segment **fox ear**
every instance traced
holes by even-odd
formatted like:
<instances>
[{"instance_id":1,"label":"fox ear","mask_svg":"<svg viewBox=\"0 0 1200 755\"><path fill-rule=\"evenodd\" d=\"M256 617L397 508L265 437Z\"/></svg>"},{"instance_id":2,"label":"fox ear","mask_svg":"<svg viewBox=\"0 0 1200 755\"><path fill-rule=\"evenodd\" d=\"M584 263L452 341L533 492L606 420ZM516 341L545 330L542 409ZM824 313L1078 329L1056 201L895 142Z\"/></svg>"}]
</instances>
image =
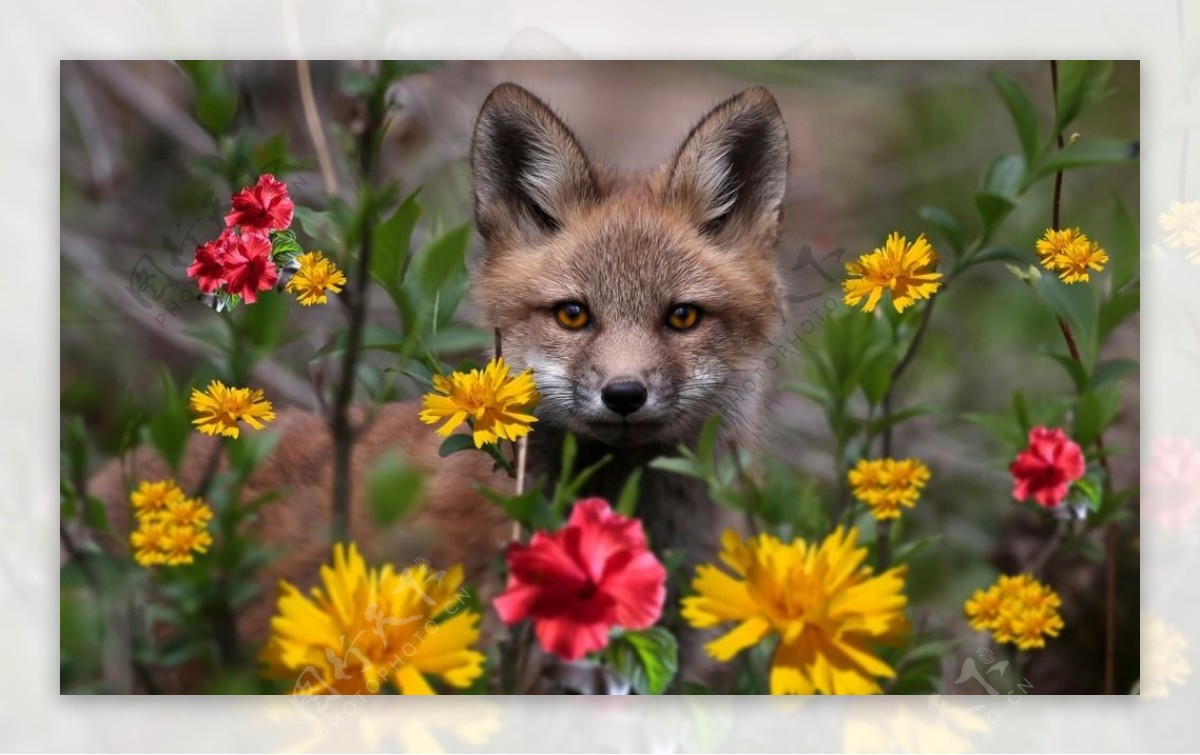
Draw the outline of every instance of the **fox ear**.
<instances>
[{"instance_id":1,"label":"fox ear","mask_svg":"<svg viewBox=\"0 0 1200 755\"><path fill-rule=\"evenodd\" d=\"M504 232L533 236L555 233L574 211L594 201L599 193L592 167L574 135L545 103L520 86L508 83L497 86L485 101L475 125L472 147L476 220L481 234L487 239Z\"/></svg>"},{"instance_id":2,"label":"fox ear","mask_svg":"<svg viewBox=\"0 0 1200 755\"><path fill-rule=\"evenodd\" d=\"M782 203L786 188L789 156L786 127L775 99L765 88L757 87L742 92L718 105L694 127L680 148L669 170L666 187L666 200L684 210L704 233L715 238L726 238L733 234L751 234L752 239L772 245L778 238Z\"/></svg>"}]
</instances>

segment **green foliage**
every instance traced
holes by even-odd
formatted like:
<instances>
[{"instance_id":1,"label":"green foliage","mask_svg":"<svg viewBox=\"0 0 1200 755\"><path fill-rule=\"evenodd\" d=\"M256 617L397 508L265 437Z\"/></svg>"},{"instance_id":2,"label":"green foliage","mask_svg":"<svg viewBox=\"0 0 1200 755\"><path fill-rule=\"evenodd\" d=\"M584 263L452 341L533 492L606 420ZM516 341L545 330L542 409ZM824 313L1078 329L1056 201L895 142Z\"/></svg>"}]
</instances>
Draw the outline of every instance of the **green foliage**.
<instances>
[{"instance_id":1,"label":"green foliage","mask_svg":"<svg viewBox=\"0 0 1200 755\"><path fill-rule=\"evenodd\" d=\"M422 473L412 466L397 452L383 454L374 464L367 479L368 500L376 521L383 526L391 525L412 511L420 500L424 482Z\"/></svg>"},{"instance_id":2,"label":"green foliage","mask_svg":"<svg viewBox=\"0 0 1200 755\"><path fill-rule=\"evenodd\" d=\"M655 627L650 629L636 632L622 632L612 639L604 654L606 665L629 682L636 695L658 695L664 693L678 669L678 652L676 638L664 627Z\"/></svg>"},{"instance_id":3,"label":"green foliage","mask_svg":"<svg viewBox=\"0 0 1200 755\"><path fill-rule=\"evenodd\" d=\"M195 108L197 120L214 138L223 135L230 124L237 109L237 90L227 71L227 63L220 61L178 61L179 65L188 77L195 94Z\"/></svg>"}]
</instances>

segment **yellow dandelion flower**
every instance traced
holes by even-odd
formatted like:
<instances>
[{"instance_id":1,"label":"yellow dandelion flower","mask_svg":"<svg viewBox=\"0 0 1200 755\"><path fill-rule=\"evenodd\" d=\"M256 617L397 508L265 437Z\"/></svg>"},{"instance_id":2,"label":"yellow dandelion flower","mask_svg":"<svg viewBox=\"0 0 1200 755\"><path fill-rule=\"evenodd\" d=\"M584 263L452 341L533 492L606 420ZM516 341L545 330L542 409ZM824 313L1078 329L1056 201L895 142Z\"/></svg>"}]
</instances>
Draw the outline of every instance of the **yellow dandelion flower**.
<instances>
[{"instance_id":1,"label":"yellow dandelion flower","mask_svg":"<svg viewBox=\"0 0 1200 755\"><path fill-rule=\"evenodd\" d=\"M1027 607L1014 616L1010 629L1013 641L1020 650L1040 649L1045 647L1045 637L1057 637L1064 626L1064 622L1056 610Z\"/></svg>"},{"instance_id":2,"label":"yellow dandelion flower","mask_svg":"<svg viewBox=\"0 0 1200 755\"><path fill-rule=\"evenodd\" d=\"M1047 229L1043 237L1036 242L1035 246L1040 262L1048 269L1053 269L1048 263L1072 244L1086 237L1079 228L1057 230Z\"/></svg>"},{"instance_id":3,"label":"yellow dandelion flower","mask_svg":"<svg viewBox=\"0 0 1200 755\"><path fill-rule=\"evenodd\" d=\"M432 425L446 420L436 433L441 436L448 436L464 422L469 421L473 431L474 444L478 448L501 439L516 440L529 433L531 424L538 420L528 412L538 403L539 397L531 369L513 377L502 358L495 358L482 370L475 369L468 373L454 372L448 377L434 376L434 391L425 395L419 417L422 422Z\"/></svg>"},{"instance_id":4,"label":"yellow dandelion flower","mask_svg":"<svg viewBox=\"0 0 1200 755\"><path fill-rule=\"evenodd\" d=\"M843 282L846 304L856 306L865 299L863 311L873 312L885 290L890 291L892 303L896 311L901 312L917 301L930 298L941 286L942 273L934 271L939 257L922 234L911 244L897 232L893 232L883 246L860 256L858 260L847 264L846 269L849 279Z\"/></svg>"},{"instance_id":5,"label":"yellow dandelion flower","mask_svg":"<svg viewBox=\"0 0 1200 755\"><path fill-rule=\"evenodd\" d=\"M977 631L990 631L997 643L1012 643L1022 650L1043 649L1046 637L1057 637L1065 625L1057 609L1061 606L1061 598L1052 588L1026 573L1017 575L1001 575L995 584L985 590L976 590L972 598L964 602L964 612L972 628Z\"/></svg>"},{"instance_id":6,"label":"yellow dandelion flower","mask_svg":"<svg viewBox=\"0 0 1200 755\"><path fill-rule=\"evenodd\" d=\"M266 665L265 676L292 682L292 694L376 694L388 680L402 694L434 694L426 676L438 677L454 688L468 688L483 672L484 655L471 647L479 638L480 615L465 608L462 567L436 573L425 563L398 571L389 563L380 569L368 569L356 546L337 544L333 551L333 565L320 568L322 587L314 587L309 598L288 582L281 581L277 612L271 623L272 634L260 657Z\"/></svg>"},{"instance_id":7,"label":"yellow dandelion flower","mask_svg":"<svg viewBox=\"0 0 1200 755\"><path fill-rule=\"evenodd\" d=\"M848 474L848 480L855 497L867 505L874 517L878 520L899 518L902 508L913 508L930 476L929 468L917 459L898 460L886 458L873 460L861 459Z\"/></svg>"},{"instance_id":8,"label":"yellow dandelion flower","mask_svg":"<svg viewBox=\"0 0 1200 755\"><path fill-rule=\"evenodd\" d=\"M683 617L696 629L737 623L727 634L705 645L708 653L719 661L725 662L772 634L779 638L771 664L770 685L771 694L865 694L881 692L877 678L894 678L894 670L871 650L874 643L894 644L907 632L904 566L896 567L876 576L864 563L868 549L858 547L858 530L839 528L819 544L796 540L788 544L766 533L745 542L732 530L724 532L721 557L729 572L710 564L698 566L692 588L699 594L683 599Z\"/></svg>"},{"instance_id":9,"label":"yellow dandelion flower","mask_svg":"<svg viewBox=\"0 0 1200 755\"><path fill-rule=\"evenodd\" d=\"M153 515L163 512L171 505L185 499L185 494L172 479L151 482L143 480L130 495L130 502L137 516Z\"/></svg>"},{"instance_id":10,"label":"yellow dandelion flower","mask_svg":"<svg viewBox=\"0 0 1200 755\"><path fill-rule=\"evenodd\" d=\"M169 547L169 538L167 527L164 523L153 520L143 520L130 536L130 543L134 551L134 559L140 566L149 566L167 563L166 553Z\"/></svg>"},{"instance_id":11,"label":"yellow dandelion flower","mask_svg":"<svg viewBox=\"0 0 1200 755\"><path fill-rule=\"evenodd\" d=\"M1175 625L1144 613L1141 616L1141 677L1139 683L1140 694L1149 697L1169 697L1170 686L1182 686L1192 672L1187 656L1188 640Z\"/></svg>"},{"instance_id":12,"label":"yellow dandelion flower","mask_svg":"<svg viewBox=\"0 0 1200 755\"><path fill-rule=\"evenodd\" d=\"M1105 250L1093 241L1085 238L1076 241L1054 256L1050 269L1059 271L1059 277L1064 282L1070 284L1089 281L1089 270L1100 272L1110 259Z\"/></svg>"},{"instance_id":13,"label":"yellow dandelion flower","mask_svg":"<svg viewBox=\"0 0 1200 755\"><path fill-rule=\"evenodd\" d=\"M1057 231L1049 228L1036 244L1036 248L1041 264L1046 270L1058 273L1061 280L1069 284L1089 281L1089 271L1101 272L1110 259L1105 250L1081 232L1078 228Z\"/></svg>"},{"instance_id":14,"label":"yellow dandelion flower","mask_svg":"<svg viewBox=\"0 0 1200 755\"><path fill-rule=\"evenodd\" d=\"M348 280L342 271L329 259L319 251L303 253L297 259L299 269L288 282L285 289L290 292L295 293L300 304L307 307L316 304L326 304L328 300L327 292L339 293Z\"/></svg>"},{"instance_id":15,"label":"yellow dandelion flower","mask_svg":"<svg viewBox=\"0 0 1200 755\"><path fill-rule=\"evenodd\" d=\"M265 423L273 421L276 416L270 401L265 400L263 391L258 389L228 387L218 380L212 380L204 392L193 389L190 401L191 410L198 415L193 421L200 432L209 435L221 435L234 438L239 436L239 420L257 430L263 429Z\"/></svg>"},{"instance_id":16,"label":"yellow dandelion flower","mask_svg":"<svg viewBox=\"0 0 1200 755\"><path fill-rule=\"evenodd\" d=\"M171 566L193 563L194 554L205 554L213 542L211 535L204 529L192 527L167 526L167 536L164 547L165 564Z\"/></svg>"},{"instance_id":17,"label":"yellow dandelion flower","mask_svg":"<svg viewBox=\"0 0 1200 755\"><path fill-rule=\"evenodd\" d=\"M165 523L171 526L198 528L204 528L212 518L213 514L212 509L199 499L193 499L183 498L168 505L162 516Z\"/></svg>"},{"instance_id":18,"label":"yellow dandelion flower","mask_svg":"<svg viewBox=\"0 0 1200 755\"><path fill-rule=\"evenodd\" d=\"M1160 226L1166 235L1165 240L1169 248L1186 251L1188 260L1196 264L1200 264L1200 201L1181 202L1176 200L1171 202L1167 211L1159 215Z\"/></svg>"},{"instance_id":19,"label":"yellow dandelion flower","mask_svg":"<svg viewBox=\"0 0 1200 755\"><path fill-rule=\"evenodd\" d=\"M988 631L999 623L1001 609L1004 604L1004 600L997 587L994 587L986 591L977 589L972 598L965 603L964 609L972 629L979 631Z\"/></svg>"}]
</instances>

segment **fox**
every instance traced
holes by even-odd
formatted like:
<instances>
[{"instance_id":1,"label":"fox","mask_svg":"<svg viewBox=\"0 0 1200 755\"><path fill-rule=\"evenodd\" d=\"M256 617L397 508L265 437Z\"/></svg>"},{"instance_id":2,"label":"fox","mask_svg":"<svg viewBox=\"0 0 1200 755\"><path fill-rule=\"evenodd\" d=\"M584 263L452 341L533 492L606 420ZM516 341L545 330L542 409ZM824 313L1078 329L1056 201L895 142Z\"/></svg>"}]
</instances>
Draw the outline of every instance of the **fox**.
<instances>
[{"instance_id":1,"label":"fox","mask_svg":"<svg viewBox=\"0 0 1200 755\"><path fill-rule=\"evenodd\" d=\"M646 466L650 460L696 442L708 419L720 415L719 441L730 446L759 446L768 388L759 373L781 323L782 284L776 260L789 165L787 129L780 108L767 88L749 88L719 103L696 122L666 163L651 172L623 172L591 159L573 132L548 104L518 84L504 83L490 91L476 118L470 147L475 224L483 244L471 262L470 291L479 325L498 334L504 358L514 370L532 369L540 397L527 447L527 477L557 479L565 434L577 438L577 469L610 456L580 493L615 501L635 469L640 471L637 513L654 551L679 553L687 566L713 558L732 515L710 498L703 481ZM512 524L502 510L479 492L479 486L512 493L515 481L483 453L438 454L441 438L419 419L419 401L353 408L352 419L359 431L352 450L353 489L349 533L371 563L422 558L435 565L461 564L483 605L503 588L494 568L512 537ZM247 481L242 496L247 502L273 490L284 494L260 510L253 534L281 553L258 573L261 596L235 616L237 635L256 645L268 636L277 584L283 579L306 590L329 559L334 450L327 419L318 413L284 408L273 425L280 441ZM367 509L362 484L376 459L396 451L427 476L421 500L399 524L380 528ZM91 482L91 491L106 504L115 532L128 532L128 473L131 466L139 479L165 479L171 471L152 449L136 450L130 465L111 461ZM176 480L192 491L208 473L226 467L217 439L195 434L186 450ZM681 643L680 679L703 665L694 643Z\"/></svg>"}]
</instances>

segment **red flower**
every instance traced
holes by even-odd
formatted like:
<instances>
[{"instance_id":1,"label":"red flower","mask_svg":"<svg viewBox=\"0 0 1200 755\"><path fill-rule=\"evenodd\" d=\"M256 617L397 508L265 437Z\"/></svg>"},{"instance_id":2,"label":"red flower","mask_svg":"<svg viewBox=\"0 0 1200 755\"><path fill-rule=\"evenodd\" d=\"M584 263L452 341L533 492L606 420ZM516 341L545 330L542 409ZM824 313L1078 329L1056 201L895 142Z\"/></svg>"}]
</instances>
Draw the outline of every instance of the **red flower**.
<instances>
[{"instance_id":1,"label":"red flower","mask_svg":"<svg viewBox=\"0 0 1200 755\"><path fill-rule=\"evenodd\" d=\"M187 269L188 278L195 278L201 291L207 293L211 293L219 289L225 282L225 264L230 248L236 245L236 239L231 230L226 229L214 240L205 243L196 249L193 263Z\"/></svg>"},{"instance_id":2,"label":"red flower","mask_svg":"<svg viewBox=\"0 0 1200 755\"><path fill-rule=\"evenodd\" d=\"M240 295L247 304L255 303L258 292L271 289L278 281L278 271L272 259L272 244L265 234L260 232L244 233L231 244L224 262L226 287L230 294Z\"/></svg>"},{"instance_id":3,"label":"red flower","mask_svg":"<svg viewBox=\"0 0 1200 755\"><path fill-rule=\"evenodd\" d=\"M511 543L506 554L510 578L505 592L493 601L500 618L511 625L527 617L532 618L538 640L545 650L571 662L607 646L609 629L614 626L637 630L650 627L660 618L665 597L666 569L648 549L641 522L613 512L607 501L596 497L575 502L568 524L557 533L536 532L529 544Z\"/></svg>"},{"instance_id":4,"label":"red flower","mask_svg":"<svg viewBox=\"0 0 1200 755\"><path fill-rule=\"evenodd\" d=\"M262 174L255 186L243 189L232 197L232 211L224 218L227 226L241 226L242 231L253 230L269 231L287 229L292 222L294 211L294 204L289 195L286 185L270 174Z\"/></svg>"},{"instance_id":5,"label":"red flower","mask_svg":"<svg viewBox=\"0 0 1200 755\"><path fill-rule=\"evenodd\" d=\"M1020 453L1010 467L1015 482L1013 496L1022 502L1032 496L1037 503L1044 507L1051 508L1057 507L1067 495L1071 483L1083 476L1086 467L1083 453L1079 445L1070 439L1058 428L1052 429L1038 426L1029 432L1029 447Z\"/></svg>"}]
</instances>

